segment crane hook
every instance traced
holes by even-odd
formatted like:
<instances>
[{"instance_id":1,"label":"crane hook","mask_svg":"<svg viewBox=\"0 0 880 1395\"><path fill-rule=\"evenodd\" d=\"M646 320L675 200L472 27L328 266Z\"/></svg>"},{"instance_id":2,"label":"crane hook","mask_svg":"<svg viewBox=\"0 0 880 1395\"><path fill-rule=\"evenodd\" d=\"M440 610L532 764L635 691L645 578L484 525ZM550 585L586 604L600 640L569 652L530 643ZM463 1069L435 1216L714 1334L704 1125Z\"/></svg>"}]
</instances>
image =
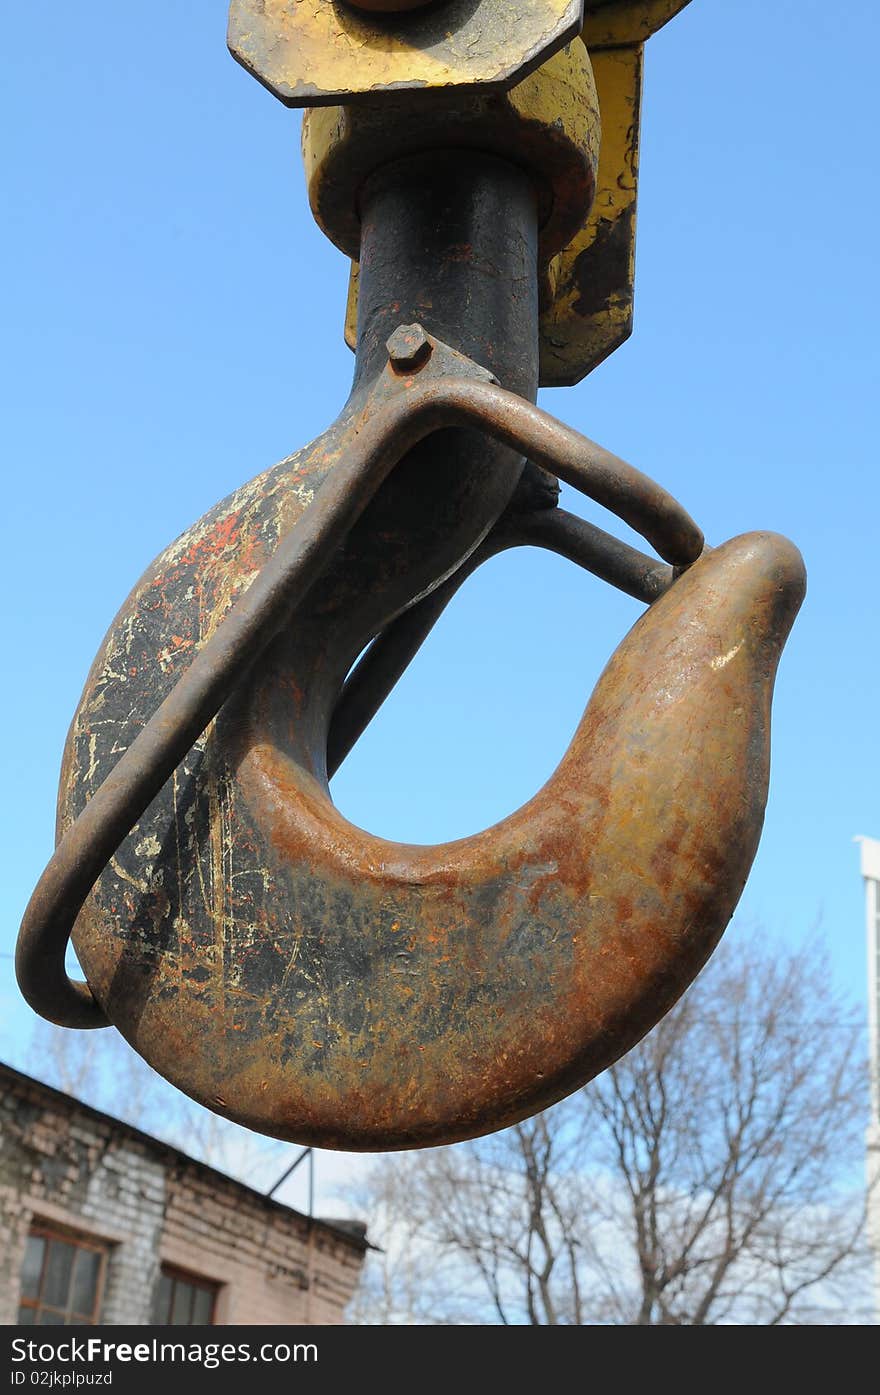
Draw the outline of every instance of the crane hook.
<instances>
[{"instance_id":1,"label":"crane hook","mask_svg":"<svg viewBox=\"0 0 880 1395\"><path fill-rule=\"evenodd\" d=\"M319 1146L359 1149L411 1147L459 1139L513 1122L561 1097L615 1060L662 1016L706 960L733 912L757 845L767 792L770 701L778 656L803 595L804 573L798 550L776 534L749 534L709 551L685 510L646 477L509 392L466 358L413 325L392 336L389 366L366 400L307 451L246 486L167 550L134 591L97 659L72 730L62 790L63 839L28 908L18 948L20 986L34 1007L67 1024L93 1027L111 1020L156 1069L206 1105L257 1130ZM630 574L658 596L609 661L564 759L541 791L515 814L476 836L430 849L390 843L355 828L332 806L325 758L346 668L321 640L308 599L397 458L441 427L474 424L606 505L649 538L671 565L650 583L650 560L628 549ZM107 688L136 652L151 666L147 688L165 696L132 743L108 715ZM171 661L183 617L160 603L170 576L201 628L195 659ZM530 537L528 521L505 515L469 564ZM63 953L73 921L88 988L65 979ZM280 511L290 527L273 549ZM137 644L148 628L153 659Z\"/></svg>"},{"instance_id":2,"label":"crane hook","mask_svg":"<svg viewBox=\"0 0 880 1395\"><path fill-rule=\"evenodd\" d=\"M539 386L578 382L627 338L631 324L643 41L685 6L686 0L522 0L512 27L506 0L352 0L348 5L231 0L228 44L235 58L287 106L306 106L302 143L310 205L321 228L351 262L346 337L356 351L354 387L338 419L317 441L234 491L156 558L116 617L94 663L67 739L59 793L57 846L24 914L15 961L22 993L35 1010L62 1026L115 1027L163 1075L202 1104L256 1130L308 1145L369 1150L449 1143L505 1126L551 1104L614 1062L662 1017L699 971L730 920L757 847L767 797L771 698L779 655L806 589L797 548L774 533L749 533L709 550L696 523L664 488L534 406ZM550 548L648 604L605 668L559 768L524 807L480 834L432 848L388 842L351 825L333 806L328 782L459 586L489 556L525 544ZM658 561L557 507L558 478L614 513L654 547ZM64 958L72 937L86 982L69 979Z\"/></svg>"}]
</instances>

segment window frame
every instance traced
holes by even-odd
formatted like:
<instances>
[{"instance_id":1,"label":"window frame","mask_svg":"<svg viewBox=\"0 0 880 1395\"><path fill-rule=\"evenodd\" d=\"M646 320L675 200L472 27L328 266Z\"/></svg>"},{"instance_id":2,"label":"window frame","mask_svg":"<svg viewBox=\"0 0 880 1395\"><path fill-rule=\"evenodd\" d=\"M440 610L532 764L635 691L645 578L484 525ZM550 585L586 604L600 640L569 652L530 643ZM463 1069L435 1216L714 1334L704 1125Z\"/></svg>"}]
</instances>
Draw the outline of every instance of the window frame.
<instances>
[{"instance_id":1,"label":"window frame","mask_svg":"<svg viewBox=\"0 0 880 1395\"><path fill-rule=\"evenodd\" d=\"M160 1261L159 1284L164 1277L171 1281L171 1285L166 1314L159 1320L156 1316L156 1305L158 1301L158 1287L154 1299L152 1325L161 1326L183 1325L188 1326L202 1325L213 1326L217 1325L218 1302L223 1285L219 1282L204 1275L195 1273L173 1263ZM193 1290L193 1296L190 1303L190 1315L191 1317L196 1293L200 1291L208 1293L211 1298L211 1308L209 1320L206 1324L195 1324L191 1322L184 1324L171 1324L171 1316L174 1305L175 1289L178 1284L185 1284Z\"/></svg>"},{"instance_id":2,"label":"window frame","mask_svg":"<svg viewBox=\"0 0 880 1395\"><path fill-rule=\"evenodd\" d=\"M63 1317L63 1323L54 1325L99 1325L105 1289L110 1245L91 1235L41 1220L35 1216L28 1229L27 1239L35 1238L45 1240L45 1245L37 1288L37 1297L26 1297L21 1290L21 1265L19 1269L19 1291L18 1310L28 1309L35 1312L34 1326L40 1326L40 1316L44 1310ZM42 1297L52 1241L81 1250L99 1254L100 1259L92 1312L90 1317L71 1308L76 1259L72 1267L67 1286L67 1305L63 1310L55 1304L44 1302Z\"/></svg>"}]
</instances>

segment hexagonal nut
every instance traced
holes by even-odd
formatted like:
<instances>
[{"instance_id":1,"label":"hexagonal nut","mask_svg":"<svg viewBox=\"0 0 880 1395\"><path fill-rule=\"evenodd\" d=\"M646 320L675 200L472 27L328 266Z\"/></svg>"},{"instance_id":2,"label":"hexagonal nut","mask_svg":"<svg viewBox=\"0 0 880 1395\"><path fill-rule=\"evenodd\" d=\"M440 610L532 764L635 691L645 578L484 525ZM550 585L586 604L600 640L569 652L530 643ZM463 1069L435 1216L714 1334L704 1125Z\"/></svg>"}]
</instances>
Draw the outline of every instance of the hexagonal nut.
<instances>
[{"instance_id":1,"label":"hexagonal nut","mask_svg":"<svg viewBox=\"0 0 880 1395\"><path fill-rule=\"evenodd\" d=\"M580 31L581 0L518 0L515 23L511 23L510 0L455 0L394 14L371 13L322 0L231 0L227 41L233 57L286 105L293 107L326 105L356 100L375 101L390 93L460 89L505 89L518 82Z\"/></svg>"},{"instance_id":2,"label":"hexagonal nut","mask_svg":"<svg viewBox=\"0 0 880 1395\"><path fill-rule=\"evenodd\" d=\"M391 366L396 371L402 373L415 372L425 364L431 355L433 346L429 337L420 323L398 327L389 338L386 345Z\"/></svg>"}]
</instances>

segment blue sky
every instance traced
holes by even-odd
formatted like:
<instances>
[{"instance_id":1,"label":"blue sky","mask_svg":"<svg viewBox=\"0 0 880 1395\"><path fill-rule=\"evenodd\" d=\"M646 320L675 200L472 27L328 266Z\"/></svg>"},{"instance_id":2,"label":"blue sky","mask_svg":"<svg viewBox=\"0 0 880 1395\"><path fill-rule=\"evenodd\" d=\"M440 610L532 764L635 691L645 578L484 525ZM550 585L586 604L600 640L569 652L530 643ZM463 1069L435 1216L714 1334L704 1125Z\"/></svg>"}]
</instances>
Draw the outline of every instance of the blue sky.
<instances>
[{"instance_id":1,"label":"blue sky","mask_svg":"<svg viewBox=\"0 0 880 1395\"><path fill-rule=\"evenodd\" d=\"M4 783L1 953L10 954L25 901L52 848L55 790L64 736L95 649L118 606L150 559L219 497L323 430L344 402L353 361L341 338L347 267L310 220L298 150L299 122L235 65L225 50L225 0L155 0L148 8L94 0L86 7L56 4L13 8L5 15L2 374L6 507L3 621L8 667L3 689ZM797 940L822 922L841 984L864 995L863 911L855 833L880 834L878 576L875 91L879 10L868 0L833 6L814 0L697 0L648 46L644 105L635 335L580 387L543 393L545 407L653 475L681 499L714 543L751 528L779 529L797 541L807 560L810 591L781 667L774 713L774 767L764 837L739 913L774 937ZM495 561L467 585L333 787L343 813L378 834L427 843L471 832L512 810L545 780L566 747L595 678L640 607L558 560L524 550ZM26 1067L31 1015L18 1001L9 958L0 958L0 1056Z\"/></svg>"}]
</instances>

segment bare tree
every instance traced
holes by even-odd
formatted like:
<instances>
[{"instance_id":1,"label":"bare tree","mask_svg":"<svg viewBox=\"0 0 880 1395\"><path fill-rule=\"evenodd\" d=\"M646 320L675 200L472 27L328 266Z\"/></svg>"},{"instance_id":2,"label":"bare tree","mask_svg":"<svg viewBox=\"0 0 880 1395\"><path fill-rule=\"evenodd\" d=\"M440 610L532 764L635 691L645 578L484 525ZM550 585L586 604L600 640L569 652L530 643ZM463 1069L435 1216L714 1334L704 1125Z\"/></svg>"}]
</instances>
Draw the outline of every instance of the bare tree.
<instances>
[{"instance_id":1,"label":"bare tree","mask_svg":"<svg viewBox=\"0 0 880 1395\"><path fill-rule=\"evenodd\" d=\"M865 1321L870 1313L870 1271L865 1240L864 1131L868 1112L863 1023L833 985L827 962L815 943L792 952L735 929L683 1000L635 1050L583 1091L553 1109L492 1138L378 1161L356 1200L384 1251L359 1296L352 1316L359 1322L701 1324Z\"/></svg>"}]
</instances>

